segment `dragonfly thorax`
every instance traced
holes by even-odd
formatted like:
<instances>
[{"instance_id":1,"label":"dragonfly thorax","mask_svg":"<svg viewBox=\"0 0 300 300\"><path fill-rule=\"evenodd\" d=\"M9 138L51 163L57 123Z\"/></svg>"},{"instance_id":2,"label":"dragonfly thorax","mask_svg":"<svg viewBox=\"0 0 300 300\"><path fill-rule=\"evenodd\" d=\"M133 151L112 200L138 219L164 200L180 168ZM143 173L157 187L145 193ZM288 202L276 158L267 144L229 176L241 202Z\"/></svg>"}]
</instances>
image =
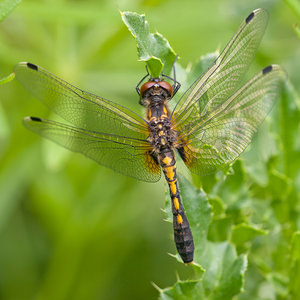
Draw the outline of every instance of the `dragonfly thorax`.
<instances>
[{"instance_id":1,"label":"dragonfly thorax","mask_svg":"<svg viewBox=\"0 0 300 300\"><path fill-rule=\"evenodd\" d=\"M169 119L170 118L163 118L159 120L155 119L152 119L149 123L149 127L150 133L148 139L152 148L153 148L155 152L160 153L162 150L167 149L174 149L174 145L176 142L176 131L172 129L172 125Z\"/></svg>"}]
</instances>

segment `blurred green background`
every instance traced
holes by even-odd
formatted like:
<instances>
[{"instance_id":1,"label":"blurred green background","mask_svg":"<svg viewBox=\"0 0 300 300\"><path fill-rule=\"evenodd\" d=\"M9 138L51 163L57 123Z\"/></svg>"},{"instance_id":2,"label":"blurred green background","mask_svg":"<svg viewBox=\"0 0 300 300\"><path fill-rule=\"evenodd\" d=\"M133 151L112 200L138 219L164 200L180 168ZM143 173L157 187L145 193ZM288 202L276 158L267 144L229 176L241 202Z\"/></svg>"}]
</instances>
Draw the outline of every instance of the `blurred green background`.
<instances>
[{"instance_id":1,"label":"blurred green background","mask_svg":"<svg viewBox=\"0 0 300 300\"><path fill-rule=\"evenodd\" d=\"M21 123L23 117L28 115L52 118L51 112L14 81L0 87L0 299L156 299L158 294L151 282L163 287L174 284L177 272L182 277L189 276L191 270L176 262L168 253L175 253L171 223L164 222L164 187L163 180L156 184L143 183L115 173L78 154L70 153L26 130ZM28 61L41 66L78 87L127 106L139 113L143 113L135 89L136 84L145 73L145 65L137 61L135 42L121 20L119 10L130 10L146 14L151 30L160 32L166 37L180 57L180 63L185 67L207 53L223 48L232 36L242 20L255 8L264 7L270 12L269 25L256 58L250 70L251 74L271 63L280 64L287 70L291 83L300 91L300 43L292 27L298 19L284 2L279 0L251 1L228 0L190 1L171 0L97 1L28 0L22 2L0 25L0 78L10 74L18 61ZM261 153L263 164L264 148L270 155L272 146L260 139L260 146L246 153L248 164L257 163L257 150ZM300 168L296 155L293 170ZM298 196L300 188L300 176L297 175ZM275 299L267 295L264 299Z\"/></svg>"}]
</instances>

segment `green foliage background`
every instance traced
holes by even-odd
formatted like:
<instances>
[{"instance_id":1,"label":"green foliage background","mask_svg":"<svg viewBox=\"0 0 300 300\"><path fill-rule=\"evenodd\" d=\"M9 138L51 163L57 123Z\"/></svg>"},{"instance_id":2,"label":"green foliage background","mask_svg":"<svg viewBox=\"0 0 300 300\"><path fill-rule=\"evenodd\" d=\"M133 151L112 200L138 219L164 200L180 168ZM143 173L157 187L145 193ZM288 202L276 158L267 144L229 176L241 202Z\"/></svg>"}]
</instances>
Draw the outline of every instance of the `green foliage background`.
<instances>
[{"instance_id":1,"label":"green foliage background","mask_svg":"<svg viewBox=\"0 0 300 300\"><path fill-rule=\"evenodd\" d=\"M210 262L214 260L221 273L204 273L201 268L186 267L167 254L175 252L171 224L162 220L167 216L159 209L164 207L164 181L154 184L147 184L114 173L77 154L70 153L25 130L21 123L23 117L29 115L54 118L49 111L14 81L0 86L0 299L157 299L158 294L151 282L162 288L174 285L178 274L181 280L203 278L203 286L193 281L186 286L180 281L172 288L160 292L161 299L200 299L197 293L203 297L230 299L231 295L222 295L222 286L232 284L221 279L232 269L221 269L219 262L237 256L248 259L244 290L236 299L299 299L300 273L299 210L300 174L299 101L298 97L300 78L300 43L293 26L298 20L294 5L288 7L284 2L272 0L258 1L219 0L203 1L138 1L38 1L28 0L20 3L0 25L0 78L11 73L14 65L20 61L28 61L40 65L76 86L117 102L141 113L135 86L145 72L144 63L137 62L136 43L122 22L118 9L145 12L152 32L160 31L180 56L180 64L184 67L199 60L200 56L223 48L244 18L255 8L264 6L270 13L269 25L261 46L249 73L253 74L270 63L280 64L287 70L290 82L286 87L282 98L259 132L251 146L234 165L227 178L222 173L202 178L190 177L195 186L203 189L199 194L199 199L207 199L199 213L206 225L202 242L210 245L212 250L206 257L208 271ZM214 296L207 291L215 291L214 278L220 284ZM236 277L236 289L242 285ZM180 172L186 172L184 166L179 166ZM3 1L16 4L20 1Z\"/></svg>"}]
</instances>

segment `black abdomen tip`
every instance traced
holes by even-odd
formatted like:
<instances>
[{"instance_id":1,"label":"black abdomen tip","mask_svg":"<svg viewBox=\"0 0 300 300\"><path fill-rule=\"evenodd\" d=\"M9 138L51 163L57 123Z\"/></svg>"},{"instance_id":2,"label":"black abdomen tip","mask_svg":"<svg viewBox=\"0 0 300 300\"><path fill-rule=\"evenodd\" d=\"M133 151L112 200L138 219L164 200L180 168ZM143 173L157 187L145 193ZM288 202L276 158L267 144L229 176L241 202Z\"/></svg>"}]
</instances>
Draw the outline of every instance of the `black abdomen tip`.
<instances>
[{"instance_id":1,"label":"black abdomen tip","mask_svg":"<svg viewBox=\"0 0 300 300\"><path fill-rule=\"evenodd\" d=\"M28 62L27 64L27 68L28 66L29 68L37 71L38 70L38 66L34 64Z\"/></svg>"},{"instance_id":2,"label":"black abdomen tip","mask_svg":"<svg viewBox=\"0 0 300 300\"><path fill-rule=\"evenodd\" d=\"M264 75L270 72L270 70L271 72L273 68L271 64L270 66L265 67L262 71L263 75Z\"/></svg>"},{"instance_id":3,"label":"black abdomen tip","mask_svg":"<svg viewBox=\"0 0 300 300\"><path fill-rule=\"evenodd\" d=\"M245 20L246 23L249 23L253 18L255 14L253 13L255 12L251 12Z\"/></svg>"}]
</instances>

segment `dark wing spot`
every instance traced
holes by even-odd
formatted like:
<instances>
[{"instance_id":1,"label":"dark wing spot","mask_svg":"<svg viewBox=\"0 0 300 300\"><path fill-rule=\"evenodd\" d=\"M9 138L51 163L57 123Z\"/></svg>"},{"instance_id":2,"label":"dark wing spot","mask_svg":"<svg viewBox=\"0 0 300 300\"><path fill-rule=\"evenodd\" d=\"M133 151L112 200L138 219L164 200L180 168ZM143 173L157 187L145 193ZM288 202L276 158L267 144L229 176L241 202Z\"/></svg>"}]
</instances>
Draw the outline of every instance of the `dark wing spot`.
<instances>
[{"instance_id":1,"label":"dark wing spot","mask_svg":"<svg viewBox=\"0 0 300 300\"><path fill-rule=\"evenodd\" d=\"M159 165L158 159L156 154L151 151L148 152L148 153L152 158L157 165Z\"/></svg>"},{"instance_id":2,"label":"dark wing spot","mask_svg":"<svg viewBox=\"0 0 300 300\"><path fill-rule=\"evenodd\" d=\"M29 68L37 71L38 70L38 66L34 64L28 62L27 64L27 68L28 66Z\"/></svg>"},{"instance_id":3,"label":"dark wing spot","mask_svg":"<svg viewBox=\"0 0 300 300\"><path fill-rule=\"evenodd\" d=\"M253 13L255 12L251 12L245 20L246 24L250 22L253 18L255 14Z\"/></svg>"},{"instance_id":4,"label":"dark wing spot","mask_svg":"<svg viewBox=\"0 0 300 300\"><path fill-rule=\"evenodd\" d=\"M263 76L264 75L270 72L270 70L271 72L273 68L271 64L270 66L265 67L262 71Z\"/></svg>"},{"instance_id":5,"label":"dark wing spot","mask_svg":"<svg viewBox=\"0 0 300 300\"><path fill-rule=\"evenodd\" d=\"M29 117L29 118L31 121L42 122L42 119L38 117Z\"/></svg>"}]
</instances>

